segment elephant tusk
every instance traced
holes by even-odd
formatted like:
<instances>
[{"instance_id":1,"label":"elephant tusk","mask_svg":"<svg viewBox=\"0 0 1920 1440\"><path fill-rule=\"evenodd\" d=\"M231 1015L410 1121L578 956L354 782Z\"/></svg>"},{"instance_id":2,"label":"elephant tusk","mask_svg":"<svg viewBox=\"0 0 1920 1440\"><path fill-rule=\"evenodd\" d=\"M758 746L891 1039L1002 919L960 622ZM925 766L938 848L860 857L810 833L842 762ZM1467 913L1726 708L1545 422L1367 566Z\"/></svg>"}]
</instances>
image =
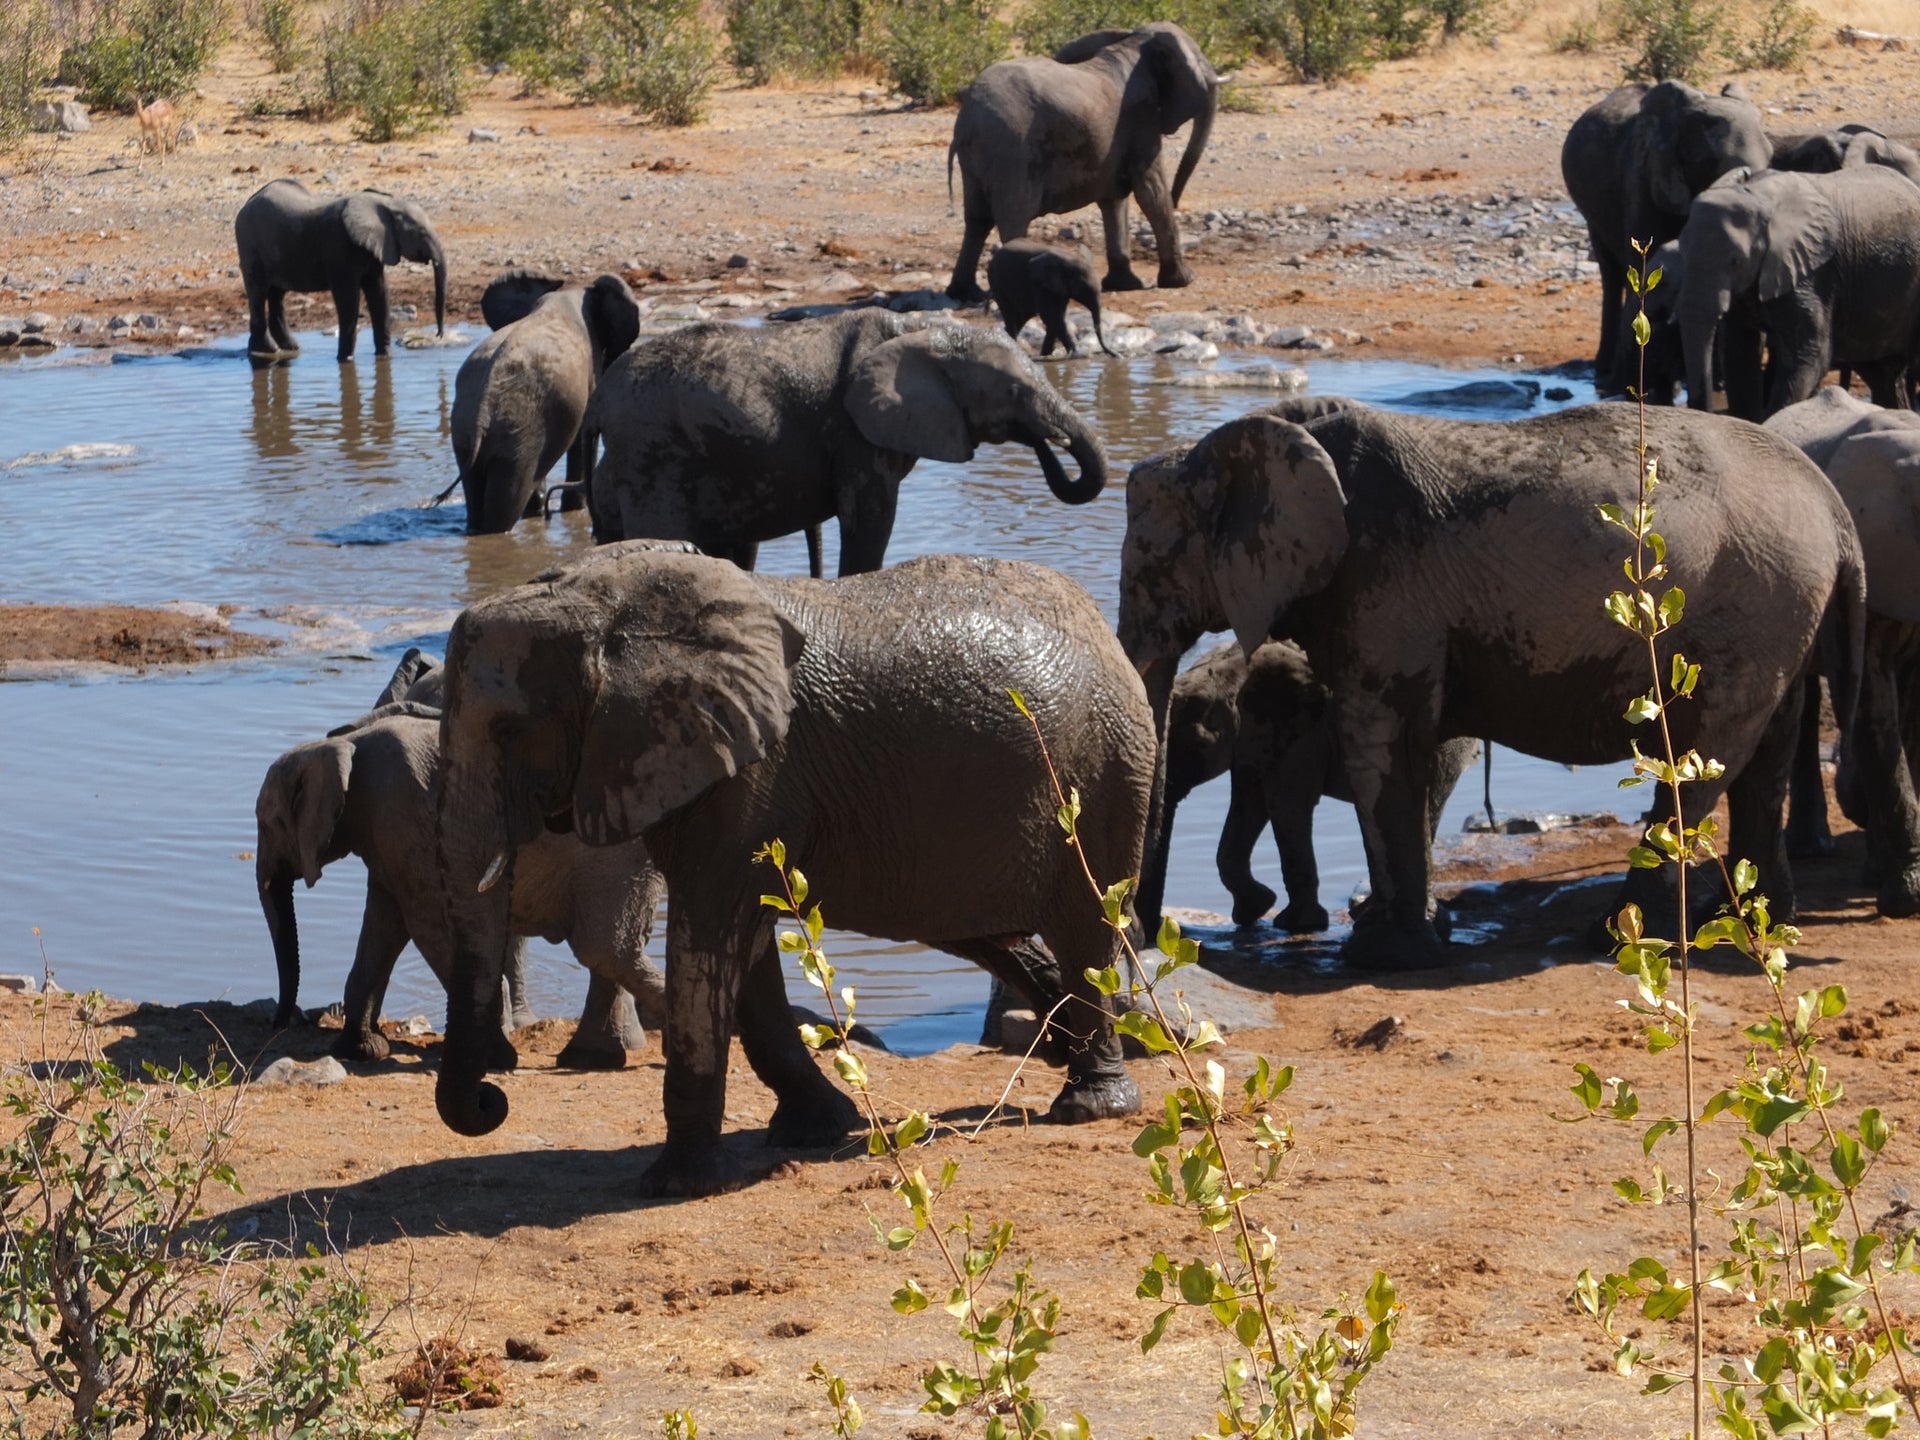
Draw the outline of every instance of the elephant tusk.
<instances>
[{"instance_id":1,"label":"elephant tusk","mask_svg":"<svg viewBox=\"0 0 1920 1440\"><path fill-rule=\"evenodd\" d=\"M507 868L508 854L503 850L492 861L478 883L477 893L485 894L497 884Z\"/></svg>"}]
</instances>

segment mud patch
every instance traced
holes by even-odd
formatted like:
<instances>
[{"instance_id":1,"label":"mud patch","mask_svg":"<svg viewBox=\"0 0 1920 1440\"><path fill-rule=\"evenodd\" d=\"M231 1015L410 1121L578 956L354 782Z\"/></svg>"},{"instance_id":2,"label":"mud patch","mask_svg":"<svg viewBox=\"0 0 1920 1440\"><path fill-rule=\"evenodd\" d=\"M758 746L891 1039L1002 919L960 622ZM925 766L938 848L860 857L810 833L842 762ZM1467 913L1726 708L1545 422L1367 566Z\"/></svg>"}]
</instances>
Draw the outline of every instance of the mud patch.
<instances>
[{"instance_id":1,"label":"mud patch","mask_svg":"<svg viewBox=\"0 0 1920 1440\"><path fill-rule=\"evenodd\" d=\"M0 607L0 668L16 664L92 663L143 669L156 665L189 664L263 653L275 647L271 639L230 629L224 613L198 614L181 611L120 606L79 607L21 605Z\"/></svg>"}]
</instances>

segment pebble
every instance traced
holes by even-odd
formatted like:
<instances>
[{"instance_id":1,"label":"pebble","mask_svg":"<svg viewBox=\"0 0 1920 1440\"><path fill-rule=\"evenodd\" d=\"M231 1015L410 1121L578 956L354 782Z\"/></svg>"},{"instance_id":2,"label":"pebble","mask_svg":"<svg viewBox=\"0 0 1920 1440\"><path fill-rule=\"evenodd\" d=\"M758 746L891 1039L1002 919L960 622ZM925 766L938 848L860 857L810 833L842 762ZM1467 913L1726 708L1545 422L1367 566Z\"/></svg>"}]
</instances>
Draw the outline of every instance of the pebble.
<instances>
[{"instance_id":1,"label":"pebble","mask_svg":"<svg viewBox=\"0 0 1920 1440\"><path fill-rule=\"evenodd\" d=\"M467 136L468 143L500 143L500 137L496 131L475 127L469 129Z\"/></svg>"},{"instance_id":2,"label":"pebble","mask_svg":"<svg viewBox=\"0 0 1920 1440\"><path fill-rule=\"evenodd\" d=\"M268 1066L255 1077L253 1083L258 1086L295 1085L322 1087L339 1083L348 1079L348 1073L338 1059L332 1056L324 1056L316 1060L302 1064L289 1057L282 1057Z\"/></svg>"}]
</instances>

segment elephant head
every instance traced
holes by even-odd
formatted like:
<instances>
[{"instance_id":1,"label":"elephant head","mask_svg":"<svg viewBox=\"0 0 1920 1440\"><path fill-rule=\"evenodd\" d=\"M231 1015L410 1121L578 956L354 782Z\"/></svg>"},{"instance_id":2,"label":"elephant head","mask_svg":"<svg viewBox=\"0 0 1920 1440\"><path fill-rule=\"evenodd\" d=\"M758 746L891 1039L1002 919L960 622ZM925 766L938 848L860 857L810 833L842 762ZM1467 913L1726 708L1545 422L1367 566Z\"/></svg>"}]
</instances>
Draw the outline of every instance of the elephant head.
<instances>
[{"instance_id":1,"label":"elephant head","mask_svg":"<svg viewBox=\"0 0 1920 1440\"><path fill-rule=\"evenodd\" d=\"M349 847L339 836L355 752L351 738L331 738L293 748L270 766L257 798L256 882L275 952L280 991L276 1025L285 1026L294 1018L300 975L299 947L292 884L297 875L310 888L316 884L325 866L345 855Z\"/></svg>"},{"instance_id":2,"label":"elephant head","mask_svg":"<svg viewBox=\"0 0 1920 1440\"><path fill-rule=\"evenodd\" d=\"M1177 208L1185 188L1208 143L1218 109L1220 79L1192 39L1180 27L1169 22L1156 22L1141 29L1140 63L1128 85L1122 111L1142 107L1151 110L1160 134L1169 135L1190 121L1193 128L1171 184L1171 201Z\"/></svg>"},{"instance_id":3,"label":"elephant head","mask_svg":"<svg viewBox=\"0 0 1920 1440\"><path fill-rule=\"evenodd\" d=\"M801 651L800 636L746 573L726 561L686 553L687 547L640 541L605 547L579 565L485 600L463 613L451 631L446 667L442 786L437 813L438 852L454 955L446 1046L435 1099L444 1122L463 1135L487 1134L506 1118L506 1097L482 1079L498 1020L501 975L508 949L514 849L546 828L573 828L587 844L616 844L638 836L765 756L785 738L794 701L790 675Z\"/></svg>"},{"instance_id":4,"label":"elephant head","mask_svg":"<svg viewBox=\"0 0 1920 1440\"><path fill-rule=\"evenodd\" d=\"M1713 97L1677 81L1664 81L1650 88L1641 102L1642 123L1635 127L1629 164L1630 175L1660 210L1675 218L1687 216L1693 198L1727 172L1744 166L1758 172L1771 163L1773 148L1764 131L1759 110L1733 86Z\"/></svg>"},{"instance_id":5,"label":"elephant head","mask_svg":"<svg viewBox=\"0 0 1920 1440\"><path fill-rule=\"evenodd\" d=\"M514 269L498 277L488 285L482 296L481 307L483 319L490 329L497 331L527 315L545 297L564 287L566 283L563 279L527 269Z\"/></svg>"},{"instance_id":6,"label":"elephant head","mask_svg":"<svg viewBox=\"0 0 1920 1440\"><path fill-rule=\"evenodd\" d=\"M1014 441L1033 447L1054 496L1072 505L1092 501L1105 487L1108 465L1103 447L1085 420L1056 393L1027 354L1002 334L963 326L939 326L894 337L873 348L857 365L847 388L845 406L861 436L877 448L947 462L967 462L980 444ZM1079 466L1079 479L1070 481L1049 443L1063 444Z\"/></svg>"},{"instance_id":7,"label":"elephant head","mask_svg":"<svg viewBox=\"0 0 1920 1440\"><path fill-rule=\"evenodd\" d=\"M349 239L385 267L406 260L431 264L434 272L435 316L438 333L444 335L447 266L444 251L424 211L412 202L400 200L381 191L365 190L347 198L341 214Z\"/></svg>"},{"instance_id":8,"label":"elephant head","mask_svg":"<svg viewBox=\"0 0 1920 1440\"><path fill-rule=\"evenodd\" d=\"M587 288L582 299L582 316L594 349L593 372L596 378L617 358L631 348L639 336L640 312L631 288L621 276L609 273L598 276Z\"/></svg>"}]
</instances>

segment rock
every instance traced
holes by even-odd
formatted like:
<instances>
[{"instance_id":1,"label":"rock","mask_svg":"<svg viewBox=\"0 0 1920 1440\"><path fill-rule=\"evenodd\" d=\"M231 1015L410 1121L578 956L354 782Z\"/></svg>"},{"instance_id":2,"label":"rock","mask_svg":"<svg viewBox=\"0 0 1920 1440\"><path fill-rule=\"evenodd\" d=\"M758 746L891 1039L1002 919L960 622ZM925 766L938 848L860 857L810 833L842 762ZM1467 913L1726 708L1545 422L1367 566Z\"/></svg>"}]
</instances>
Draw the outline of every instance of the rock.
<instances>
[{"instance_id":1,"label":"rock","mask_svg":"<svg viewBox=\"0 0 1920 1440\"><path fill-rule=\"evenodd\" d=\"M1039 1020L1035 1012L1029 1009L1009 1009L1003 1013L1000 1046L1003 1053L1014 1055L1023 1055L1033 1048L1039 1036Z\"/></svg>"},{"instance_id":2,"label":"rock","mask_svg":"<svg viewBox=\"0 0 1920 1440\"><path fill-rule=\"evenodd\" d=\"M1298 366L1280 366L1265 362L1232 369L1181 371L1170 377L1156 379L1150 383L1192 388L1217 389L1266 389L1290 392L1304 390L1308 384L1308 374Z\"/></svg>"},{"instance_id":3,"label":"rock","mask_svg":"<svg viewBox=\"0 0 1920 1440\"><path fill-rule=\"evenodd\" d=\"M1306 351L1313 351L1317 352L1331 350L1335 343L1330 337L1314 335L1306 337L1290 348Z\"/></svg>"},{"instance_id":4,"label":"rock","mask_svg":"<svg viewBox=\"0 0 1920 1440\"><path fill-rule=\"evenodd\" d=\"M475 127L469 129L467 136L468 143L500 143L500 137L496 131Z\"/></svg>"},{"instance_id":5,"label":"rock","mask_svg":"<svg viewBox=\"0 0 1920 1440\"><path fill-rule=\"evenodd\" d=\"M1573 400L1573 393L1570 389L1561 386L1549 387L1544 392L1544 398L1549 401L1562 402Z\"/></svg>"},{"instance_id":6,"label":"rock","mask_svg":"<svg viewBox=\"0 0 1920 1440\"><path fill-rule=\"evenodd\" d=\"M1210 364L1217 360L1219 355L1218 347L1214 343L1197 340L1170 350L1156 347L1156 353L1163 354L1175 361L1203 365Z\"/></svg>"},{"instance_id":7,"label":"rock","mask_svg":"<svg viewBox=\"0 0 1920 1440\"><path fill-rule=\"evenodd\" d=\"M1176 993L1183 995L1195 1020L1212 1021L1224 1036L1241 1030L1278 1027L1273 994L1239 985L1199 965L1180 969L1157 986L1164 1010L1177 1021ZM1146 958L1151 963L1157 958L1150 953Z\"/></svg>"},{"instance_id":8,"label":"rock","mask_svg":"<svg viewBox=\"0 0 1920 1440\"><path fill-rule=\"evenodd\" d=\"M1405 404L1433 408L1528 410L1534 407L1543 388L1533 380L1487 380L1470 382L1457 386L1417 392L1403 398Z\"/></svg>"},{"instance_id":9,"label":"rock","mask_svg":"<svg viewBox=\"0 0 1920 1440\"><path fill-rule=\"evenodd\" d=\"M1202 343L1199 334L1183 329L1166 330L1156 325L1154 329L1157 337L1152 346L1154 353L1171 353L1189 346L1195 346Z\"/></svg>"},{"instance_id":10,"label":"rock","mask_svg":"<svg viewBox=\"0 0 1920 1440\"><path fill-rule=\"evenodd\" d=\"M1178 331L1192 332L1196 336L1210 325L1216 323L1218 317L1196 312L1167 312L1150 317L1146 322L1149 327L1163 334Z\"/></svg>"},{"instance_id":11,"label":"rock","mask_svg":"<svg viewBox=\"0 0 1920 1440\"><path fill-rule=\"evenodd\" d=\"M728 269L746 269L752 264L751 260L745 254L735 253L727 258L726 265Z\"/></svg>"},{"instance_id":12,"label":"rock","mask_svg":"<svg viewBox=\"0 0 1920 1440\"><path fill-rule=\"evenodd\" d=\"M926 288L898 292L882 296L877 303L883 308L898 313L949 311L961 308L960 302L954 300L941 289Z\"/></svg>"},{"instance_id":13,"label":"rock","mask_svg":"<svg viewBox=\"0 0 1920 1440\"><path fill-rule=\"evenodd\" d=\"M247 1018L271 1022L278 1013L278 1002L270 997L262 997L235 1007Z\"/></svg>"},{"instance_id":14,"label":"rock","mask_svg":"<svg viewBox=\"0 0 1920 1440\"><path fill-rule=\"evenodd\" d=\"M401 1034L410 1038L415 1038L433 1033L434 1027L425 1015L415 1015L400 1023L397 1027Z\"/></svg>"},{"instance_id":15,"label":"rock","mask_svg":"<svg viewBox=\"0 0 1920 1440\"><path fill-rule=\"evenodd\" d=\"M823 279L814 283L811 288L831 293L847 293L871 289L867 283L847 272L835 270L831 272Z\"/></svg>"},{"instance_id":16,"label":"rock","mask_svg":"<svg viewBox=\"0 0 1920 1440\"><path fill-rule=\"evenodd\" d=\"M90 130L92 126L85 106L74 99L38 99L33 101L30 110L30 122L34 130L41 132L78 133Z\"/></svg>"},{"instance_id":17,"label":"rock","mask_svg":"<svg viewBox=\"0 0 1920 1440\"><path fill-rule=\"evenodd\" d=\"M20 348L33 348L46 349L57 348L59 342L52 335L42 332L22 333L17 343Z\"/></svg>"},{"instance_id":18,"label":"rock","mask_svg":"<svg viewBox=\"0 0 1920 1440\"><path fill-rule=\"evenodd\" d=\"M304 1064L284 1056L269 1065L255 1077L253 1083L262 1086L288 1085L322 1087L339 1083L348 1079L348 1073L338 1059L330 1055Z\"/></svg>"},{"instance_id":19,"label":"rock","mask_svg":"<svg viewBox=\"0 0 1920 1440\"><path fill-rule=\"evenodd\" d=\"M55 317L45 312L37 311L27 315L21 326L22 333L29 335L49 331L55 322Z\"/></svg>"},{"instance_id":20,"label":"rock","mask_svg":"<svg viewBox=\"0 0 1920 1440\"><path fill-rule=\"evenodd\" d=\"M31 975L17 974L0 974L0 990L5 990L20 994L36 994L39 990L39 980Z\"/></svg>"},{"instance_id":21,"label":"rock","mask_svg":"<svg viewBox=\"0 0 1920 1440\"><path fill-rule=\"evenodd\" d=\"M140 314L133 322L134 327L142 332L157 333L166 327L161 317L149 312Z\"/></svg>"},{"instance_id":22,"label":"rock","mask_svg":"<svg viewBox=\"0 0 1920 1440\"><path fill-rule=\"evenodd\" d=\"M1290 325L1276 328L1269 333L1264 343L1272 348L1293 348L1313 335L1312 328L1304 325Z\"/></svg>"},{"instance_id":23,"label":"rock","mask_svg":"<svg viewBox=\"0 0 1920 1440\"><path fill-rule=\"evenodd\" d=\"M95 333L99 328L99 323L94 317L85 315L75 315L68 318L63 327L65 334L84 335Z\"/></svg>"},{"instance_id":24,"label":"rock","mask_svg":"<svg viewBox=\"0 0 1920 1440\"><path fill-rule=\"evenodd\" d=\"M1108 346L1114 354L1123 356L1145 354L1153 349L1157 337L1154 331L1143 326L1126 326L1116 329L1109 326L1107 333Z\"/></svg>"},{"instance_id":25,"label":"rock","mask_svg":"<svg viewBox=\"0 0 1920 1440\"><path fill-rule=\"evenodd\" d=\"M175 140L176 147L196 144L198 139L198 131L196 126L190 122L180 126L176 133Z\"/></svg>"},{"instance_id":26,"label":"rock","mask_svg":"<svg viewBox=\"0 0 1920 1440\"><path fill-rule=\"evenodd\" d=\"M19 343L22 333L17 322L0 321L0 348L10 348L15 346Z\"/></svg>"}]
</instances>

